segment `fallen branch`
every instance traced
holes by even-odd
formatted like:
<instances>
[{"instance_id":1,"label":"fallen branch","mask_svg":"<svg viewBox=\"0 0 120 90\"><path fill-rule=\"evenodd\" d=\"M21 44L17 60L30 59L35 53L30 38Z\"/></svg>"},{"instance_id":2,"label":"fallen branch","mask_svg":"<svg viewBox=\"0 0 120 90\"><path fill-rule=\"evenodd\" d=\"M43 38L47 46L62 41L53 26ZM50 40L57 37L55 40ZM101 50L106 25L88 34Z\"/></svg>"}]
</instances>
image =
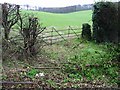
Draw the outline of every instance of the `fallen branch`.
<instances>
[{"instance_id":1,"label":"fallen branch","mask_svg":"<svg viewBox=\"0 0 120 90\"><path fill-rule=\"evenodd\" d=\"M59 67L35 67L35 69L62 69Z\"/></svg>"},{"instance_id":2,"label":"fallen branch","mask_svg":"<svg viewBox=\"0 0 120 90\"><path fill-rule=\"evenodd\" d=\"M1 84L36 84L33 82L28 81L26 82L19 82L7 81L3 81L1 82L0 83Z\"/></svg>"}]
</instances>

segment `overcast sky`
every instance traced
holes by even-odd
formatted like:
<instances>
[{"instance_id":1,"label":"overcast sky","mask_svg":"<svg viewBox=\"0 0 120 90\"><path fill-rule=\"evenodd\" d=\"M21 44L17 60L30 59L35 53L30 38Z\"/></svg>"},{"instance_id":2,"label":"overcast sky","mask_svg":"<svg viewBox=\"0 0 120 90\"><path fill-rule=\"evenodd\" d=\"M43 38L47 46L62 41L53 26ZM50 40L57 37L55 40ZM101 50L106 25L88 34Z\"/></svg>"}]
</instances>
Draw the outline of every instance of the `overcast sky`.
<instances>
[{"instance_id":1,"label":"overcast sky","mask_svg":"<svg viewBox=\"0 0 120 90\"><path fill-rule=\"evenodd\" d=\"M82 4L80 5L86 4L90 4L95 2L96 1L101 1L99 0L0 0L0 3L4 3L5 2L9 3L22 5L27 4L31 5L32 6L48 7L63 7L68 6ZM110 1L119 1L117 0L107 0Z\"/></svg>"}]
</instances>

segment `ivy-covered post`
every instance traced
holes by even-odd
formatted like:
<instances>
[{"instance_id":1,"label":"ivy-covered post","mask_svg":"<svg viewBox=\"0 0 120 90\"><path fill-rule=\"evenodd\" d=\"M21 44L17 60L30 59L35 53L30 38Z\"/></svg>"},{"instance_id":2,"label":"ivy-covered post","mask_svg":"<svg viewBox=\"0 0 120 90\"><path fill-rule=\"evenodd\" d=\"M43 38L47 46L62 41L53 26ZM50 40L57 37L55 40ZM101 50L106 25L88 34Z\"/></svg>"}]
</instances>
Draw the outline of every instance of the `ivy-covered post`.
<instances>
[{"instance_id":1,"label":"ivy-covered post","mask_svg":"<svg viewBox=\"0 0 120 90\"><path fill-rule=\"evenodd\" d=\"M84 23L83 25L82 23L82 35L81 33L82 38L87 40L91 40L91 27L88 23Z\"/></svg>"}]
</instances>

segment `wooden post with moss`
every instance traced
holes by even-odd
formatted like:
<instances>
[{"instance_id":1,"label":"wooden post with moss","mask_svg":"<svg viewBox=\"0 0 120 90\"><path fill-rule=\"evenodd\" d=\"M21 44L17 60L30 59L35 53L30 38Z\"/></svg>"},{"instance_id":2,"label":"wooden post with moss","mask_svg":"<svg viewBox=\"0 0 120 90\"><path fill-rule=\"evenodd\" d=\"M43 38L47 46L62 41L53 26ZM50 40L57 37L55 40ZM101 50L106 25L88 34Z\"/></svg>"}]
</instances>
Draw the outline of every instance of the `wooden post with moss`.
<instances>
[{"instance_id":1,"label":"wooden post with moss","mask_svg":"<svg viewBox=\"0 0 120 90\"><path fill-rule=\"evenodd\" d=\"M91 27L88 23L84 23L83 25L82 23L82 32L81 36L82 38L87 40L91 40Z\"/></svg>"}]
</instances>

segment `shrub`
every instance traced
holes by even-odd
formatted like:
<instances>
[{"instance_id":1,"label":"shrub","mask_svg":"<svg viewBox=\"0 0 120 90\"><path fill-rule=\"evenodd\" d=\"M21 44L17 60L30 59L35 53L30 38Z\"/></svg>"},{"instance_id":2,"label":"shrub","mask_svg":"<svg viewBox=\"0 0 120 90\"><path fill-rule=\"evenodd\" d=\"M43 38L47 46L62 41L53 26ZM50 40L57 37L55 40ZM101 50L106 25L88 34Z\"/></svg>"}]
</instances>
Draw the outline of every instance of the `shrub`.
<instances>
[{"instance_id":1,"label":"shrub","mask_svg":"<svg viewBox=\"0 0 120 90\"><path fill-rule=\"evenodd\" d=\"M37 46L38 35L42 33L43 30L44 32L45 27L41 27L41 24L40 26L39 21L37 17L32 16L28 16L24 18L21 18L20 33L22 36L24 40L24 51L25 57L34 56L38 53L37 52L38 48L36 48Z\"/></svg>"},{"instance_id":2,"label":"shrub","mask_svg":"<svg viewBox=\"0 0 120 90\"><path fill-rule=\"evenodd\" d=\"M93 28L93 38L98 42L118 42L118 26L117 28L118 24L117 11L116 4L115 4L111 2L97 2L99 3L95 3L94 7L93 16L92 14Z\"/></svg>"},{"instance_id":3,"label":"shrub","mask_svg":"<svg viewBox=\"0 0 120 90\"><path fill-rule=\"evenodd\" d=\"M82 38L89 40L91 39L91 27L88 23L84 23L83 25L82 23Z\"/></svg>"}]
</instances>

